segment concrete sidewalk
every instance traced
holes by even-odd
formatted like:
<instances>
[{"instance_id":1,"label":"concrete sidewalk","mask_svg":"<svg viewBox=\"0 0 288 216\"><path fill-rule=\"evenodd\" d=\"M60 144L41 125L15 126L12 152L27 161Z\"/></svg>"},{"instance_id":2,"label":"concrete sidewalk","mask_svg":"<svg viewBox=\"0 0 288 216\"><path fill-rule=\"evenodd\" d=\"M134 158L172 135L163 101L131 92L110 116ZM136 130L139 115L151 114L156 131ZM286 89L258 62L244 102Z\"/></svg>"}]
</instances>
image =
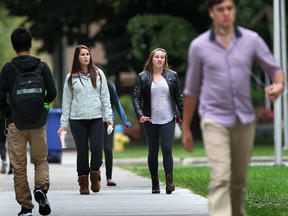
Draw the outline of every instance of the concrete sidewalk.
<instances>
[{"instance_id":1,"label":"concrete sidewalk","mask_svg":"<svg viewBox=\"0 0 288 216\"><path fill-rule=\"evenodd\" d=\"M59 216L74 216L79 215L83 216L102 215L116 215L120 216L129 215L148 215L172 215L209 216L207 199L194 194L187 189L176 187L176 191L169 195L165 194L165 184L161 185L161 194L151 194L151 183L150 179L138 176L125 170L115 167L113 169L113 178L118 185L115 187L107 187L105 179L105 166L101 167L102 177L102 186L99 193L90 193L90 195L79 195L79 188L77 180L76 167L75 163L76 159L76 152L72 151L64 151L62 157L62 164L50 164L50 176L51 184L49 192L47 195L50 203L52 211L50 215ZM0 174L0 215L11 216L17 215L21 208L16 201L13 186L13 175ZM33 189L33 177L34 175L33 164L28 164L29 181L32 192ZM33 200L35 207L33 211L34 216L39 215L38 210L38 204Z\"/></svg>"}]
</instances>

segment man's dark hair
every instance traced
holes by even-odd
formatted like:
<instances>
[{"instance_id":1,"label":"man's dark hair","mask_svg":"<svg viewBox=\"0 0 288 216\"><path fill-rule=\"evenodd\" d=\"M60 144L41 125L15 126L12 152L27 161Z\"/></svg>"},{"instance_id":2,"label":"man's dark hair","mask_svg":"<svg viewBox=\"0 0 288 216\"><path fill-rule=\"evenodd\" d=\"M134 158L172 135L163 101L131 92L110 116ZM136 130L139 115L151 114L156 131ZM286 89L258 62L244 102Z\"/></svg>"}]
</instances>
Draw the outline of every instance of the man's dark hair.
<instances>
[{"instance_id":1,"label":"man's dark hair","mask_svg":"<svg viewBox=\"0 0 288 216\"><path fill-rule=\"evenodd\" d=\"M19 27L15 29L14 29L11 35L11 40L13 48L16 52L29 51L31 47L32 40L32 36L30 31L27 29L23 27Z\"/></svg>"},{"instance_id":2,"label":"man's dark hair","mask_svg":"<svg viewBox=\"0 0 288 216\"><path fill-rule=\"evenodd\" d=\"M211 8L215 5L222 3L224 0L208 0L208 8ZM237 5L238 0L233 0L234 4Z\"/></svg>"}]
</instances>

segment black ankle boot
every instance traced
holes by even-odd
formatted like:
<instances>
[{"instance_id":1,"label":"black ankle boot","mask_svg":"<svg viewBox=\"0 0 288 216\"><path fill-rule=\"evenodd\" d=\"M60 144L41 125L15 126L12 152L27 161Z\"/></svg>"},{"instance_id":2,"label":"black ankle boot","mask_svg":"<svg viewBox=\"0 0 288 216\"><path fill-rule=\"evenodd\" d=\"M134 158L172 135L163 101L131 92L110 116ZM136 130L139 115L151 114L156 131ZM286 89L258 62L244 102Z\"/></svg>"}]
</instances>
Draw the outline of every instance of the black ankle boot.
<instances>
[{"instance_id":1,"label":"black ankle boot","mask_svg":"<svg viewBox=\"0 0 288 216\"><path fill-rule=\"evenodd\" d=\"M154 175L156 176L151 176L152 184L152 192L153 194L157 194L160 193L159 181L158 176L159 175Z\"/></svg>"},{"instance_id":2,"label":"black ankle boot","mask_svg":"<svg viewBox=\"0 0 288 216\"><path fill-rule=\"evenodd\" d=\"M173 175L171 174L167 174L166 177L166 194L171 194L174 190L175 192L175 185L173 183Z\"/></svg>"},{"instance_id":3,"label":"black ankle boot","mask_svg":"<svg viewBox=\"0 0 288 216\"><path fill-rule=\"evenodd\" d=\"M10 162L9 168L8 175L13 174L13 167L11 163Z\"/></svg>"}]
</instances>

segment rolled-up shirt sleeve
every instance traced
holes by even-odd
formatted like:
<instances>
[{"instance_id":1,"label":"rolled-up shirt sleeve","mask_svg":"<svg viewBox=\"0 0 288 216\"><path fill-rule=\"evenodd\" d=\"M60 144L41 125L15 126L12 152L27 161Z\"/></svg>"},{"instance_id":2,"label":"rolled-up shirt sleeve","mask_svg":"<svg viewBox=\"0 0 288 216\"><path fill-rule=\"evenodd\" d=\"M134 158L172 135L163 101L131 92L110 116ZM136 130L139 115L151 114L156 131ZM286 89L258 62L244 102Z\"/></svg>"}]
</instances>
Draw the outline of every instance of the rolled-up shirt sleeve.
<instances>
[{"instance_id":1,"label":"rolled-up shirt sleeve","mask_svg":"<svg viewBox=\"0 0 288 216\"><path fill-rule=\"evenodd\" d=\"M255 59L261 68L267 75L270 79L271 80L276 72L282 71L281 65L276 61L273 55L269 49L269 48L262 38L257 34L254 45L255 47Z\"/></svg>"},{"instance_id":2,"label":"rolled-up shirt sleeve","mask_svg":"<svg viewBox=\"0 0 288 216\"><path fill-rule=\"evenodd\" d=\"M197 45L192 41L189 47L188 54L188 66L186 71L185 84L184 88L183 95L188 96L193 96L198 97L200 93L200 89L202 76L202 61L200 57L200 53Z\"/></svg>"}]
</instances>

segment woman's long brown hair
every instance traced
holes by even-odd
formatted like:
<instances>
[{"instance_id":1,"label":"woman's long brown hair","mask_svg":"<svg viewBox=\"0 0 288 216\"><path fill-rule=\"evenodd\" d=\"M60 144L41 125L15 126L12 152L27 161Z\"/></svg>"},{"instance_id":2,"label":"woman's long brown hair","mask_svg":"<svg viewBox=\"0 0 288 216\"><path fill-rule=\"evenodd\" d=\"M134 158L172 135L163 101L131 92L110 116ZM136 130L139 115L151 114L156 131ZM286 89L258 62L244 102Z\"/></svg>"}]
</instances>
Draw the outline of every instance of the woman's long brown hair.
<instances>
[{"instance_id":1,"label":"woman's long brown hair","mask_svg":"<svg viewBox=\"0 0 288 216\"><path fill-rule=\"evenodd\" d=\"M81 78L80 73L82 70L79 60L79 56L81 49L87 49L90 55L90 61L88 65L88 70L93 87L96 88L96 83L97 75L98 71L96 66L94 66L90 50L87 46L83 45L78 45L75 49L73 60L73 62L70 76L68 80L68 84L71 89L72 89L72 76L73 74L77 74L82 84L83 84Z\"/></svg>"}]
</instances>

